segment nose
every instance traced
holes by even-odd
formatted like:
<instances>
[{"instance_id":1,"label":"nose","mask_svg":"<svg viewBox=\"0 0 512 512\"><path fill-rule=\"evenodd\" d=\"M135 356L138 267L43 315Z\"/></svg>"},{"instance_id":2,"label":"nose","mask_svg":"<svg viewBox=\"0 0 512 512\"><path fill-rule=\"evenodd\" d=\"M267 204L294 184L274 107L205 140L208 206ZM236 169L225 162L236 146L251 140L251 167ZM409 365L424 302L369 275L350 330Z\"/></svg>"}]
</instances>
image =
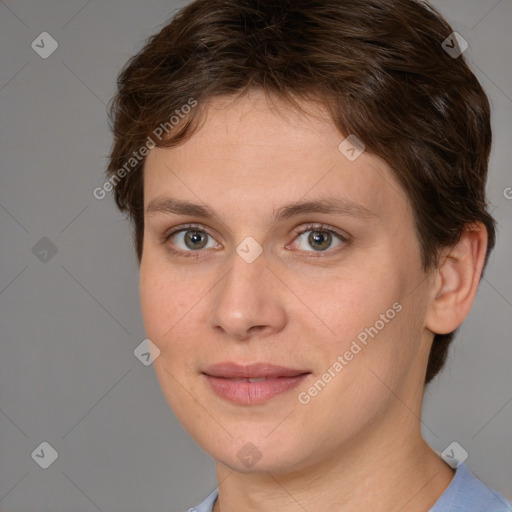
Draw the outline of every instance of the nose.
<instances>
[{"instance_id":1,"label":"nose","mask_svg":"<svg viewBox=\"0 0 512 512\"><path fill-rule=\"evenodd\" d=\"M287 319L286 298L286 288L275 275L275 270L269 269L264 252L254 261L249 263L237 254L233 256L230 269L212 291L212 300L209 320L210 326L213 330L220 331L223 335L239 341L243 341L256 337L266 337L280 332L286 324Z\"/></svg>"}]
</instances>

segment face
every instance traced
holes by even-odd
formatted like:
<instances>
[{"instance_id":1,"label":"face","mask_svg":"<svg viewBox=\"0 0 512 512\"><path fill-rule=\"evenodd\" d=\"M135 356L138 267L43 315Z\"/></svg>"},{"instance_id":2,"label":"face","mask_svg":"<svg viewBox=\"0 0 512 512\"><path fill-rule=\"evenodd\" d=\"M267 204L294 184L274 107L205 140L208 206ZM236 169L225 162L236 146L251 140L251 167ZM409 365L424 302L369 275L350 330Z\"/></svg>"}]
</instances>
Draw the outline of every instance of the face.
<instances>
[{"instance_id":1,"label":"face","mask_svg":"<svg viewBox=\"0 0 512 512\"><path fill-rule=\"evenodd\" d=\"M236 102L222 97L211 101L204 125L185 143L177 147L151 150L144 168L145 229L140 274L141 307L147 336L161 352L153 365L166 398L185 429L216 460L240 472L298 470L356 446L360 439L386 434L384 424L396 436L395 426L418 420L396 397L409 404L421 393L431 339L425 327L425 314L430 281L422 272L412 212L388 165L373 154L339 150L344 139L318 105L308 104L315 117L297 111L283 103L268 103L263 94L255 91ZM266 380L247 381L249 376Z\"/></svg>"}]
</instances>

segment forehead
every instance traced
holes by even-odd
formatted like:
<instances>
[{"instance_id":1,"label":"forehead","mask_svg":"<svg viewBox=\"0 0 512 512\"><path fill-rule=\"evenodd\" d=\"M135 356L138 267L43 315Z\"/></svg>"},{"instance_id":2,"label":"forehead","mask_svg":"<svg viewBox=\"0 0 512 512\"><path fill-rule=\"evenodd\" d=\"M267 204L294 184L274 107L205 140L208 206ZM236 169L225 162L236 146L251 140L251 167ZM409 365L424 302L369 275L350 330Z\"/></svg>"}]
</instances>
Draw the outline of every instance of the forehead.
<instances>
[{"instance_id":1,"label":"forehead","mask_svg":"<svg viewBox=\"0 0 512 512\"><path fill-rule=\"evenodd\" d=\"M410 214L405 196L386 163L376 156L365 152L353 162L347 159L338 148L345 137L335 127L323 106L318 102L303 103L306 112L301 112L286 103L276 100L269 101L262 92L254 91L239 99L222 97L211 100L199 129L183 144L170 148L155 148L147 155L144 172L145 208L152 199L168 194L173 197L183 197L190 201L206 203L228 209L253 208L254 214L270 203L275 207L301 199L312 199L327 192L341 195L381 216L386 216L389 209L400 215Z\"/></svg>"}]
</instances>

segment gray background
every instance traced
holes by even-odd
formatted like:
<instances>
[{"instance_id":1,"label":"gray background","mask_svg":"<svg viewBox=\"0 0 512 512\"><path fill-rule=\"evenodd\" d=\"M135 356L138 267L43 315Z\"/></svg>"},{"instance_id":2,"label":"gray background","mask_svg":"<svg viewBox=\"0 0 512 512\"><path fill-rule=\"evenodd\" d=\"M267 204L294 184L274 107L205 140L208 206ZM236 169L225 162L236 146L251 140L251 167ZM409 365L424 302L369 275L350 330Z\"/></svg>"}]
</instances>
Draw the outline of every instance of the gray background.
<instances>
[{"instance_id":1,"label":"gray background","mask_svg":"<svg viewBox=\"0 0 512 512\"><path fill-rule=\"evenodd\" d=\"M139 308L137 263L131 244L129 227L110 199L96 200L92 189L101 185L111 142L105 106L114 93L116 75L124 63L183 3L167 0L70 0L8 0L0 3L0 81L1 123L0 252L0 512L179 511L198 503L216 486L213 460L187 436L166 403L151 365L146 368L132 353L145 337ZM512 274L510 268L512 204L510 163L511 159L512 66L510 61L512 0L450 0L434 2L471 47L464 54L488 93L493 107L494 144L488 187L489 200L499 224L498 243L479 290L475 306L452 347L450 360L443 374L427 389L423 418L425 439L439 452L455 440L469 452L467 464L476 475L512 500L512 397L511 360ZM48 31L60 46L51 56L44 60L30 46L41 32ZM58 451L57 461L43 470L30 455L45 440ZM38 242L45 236L56 246L56 254L40 262L46 242Z\"/></svg>"}]
</instances>

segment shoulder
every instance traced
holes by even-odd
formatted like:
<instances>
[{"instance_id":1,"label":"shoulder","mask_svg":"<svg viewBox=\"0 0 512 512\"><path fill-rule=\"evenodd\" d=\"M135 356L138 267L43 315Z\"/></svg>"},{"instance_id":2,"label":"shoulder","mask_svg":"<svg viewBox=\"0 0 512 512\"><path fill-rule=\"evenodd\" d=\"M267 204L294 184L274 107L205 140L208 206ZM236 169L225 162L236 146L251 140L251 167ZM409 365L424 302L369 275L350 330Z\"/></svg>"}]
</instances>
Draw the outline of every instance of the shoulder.
<instances>
[{"instance_id":1,"label":"shoulder","mask_svg":"<svg viewBox=\"0 0 512 512\"><path fill-rule=\"evenodd\" d=\"M214 504L218 496L218 488L217 488L209 494L202 502L194 507L189 508L187 512L212 512Z\"/></svg>"},{"instance_id":2,"label":"shoulder","mask_svg":"<svg viewBox=\"0 0 512 512\"><path fill-rule=\"evenodd\" d=\"M454 478L448 487L436 503L428 512L512 512L512 507L503 496L489 487L474 475L470 471L462 462L457 468Z\"/></svg>"},{"instance_id":3,"label":"shoulder","mask_svg":"<svg viewBox=\"0 0 512 512\"><path fill-rule=\"evenodd\" d=\"M489 487L469 471L469 469L462 462L457 468L454 478L448 487L436 503L428 512L512 512L512 505L500 494ZM212 512L214 504L218 496L218 487L208 495L200 504L190 508L187 512Z\"/></svg>"}]
</instances>

